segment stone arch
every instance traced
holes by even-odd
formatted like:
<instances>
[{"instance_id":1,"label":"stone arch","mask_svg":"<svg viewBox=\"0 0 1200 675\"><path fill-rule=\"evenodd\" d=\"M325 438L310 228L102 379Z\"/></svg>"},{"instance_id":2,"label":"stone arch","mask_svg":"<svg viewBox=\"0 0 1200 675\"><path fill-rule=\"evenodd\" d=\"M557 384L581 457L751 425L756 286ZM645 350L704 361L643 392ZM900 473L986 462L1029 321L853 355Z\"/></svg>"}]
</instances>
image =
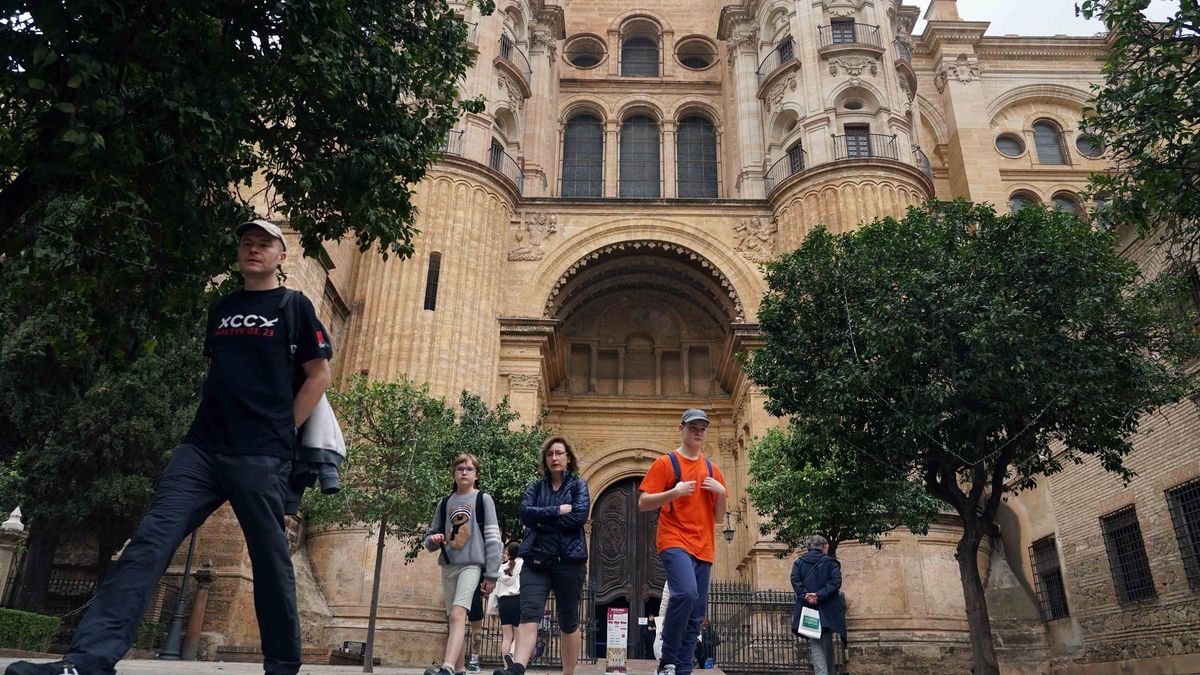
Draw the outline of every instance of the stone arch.
<instances>
[{"instance_id":1,"label":"stone arch","mask_svg":"<svg viewBox=\"0 0 1200 675\"><path fill-rule=\"evenodd\" d=\"M789 18L792 10L790 3L785 0L777 0L768 4L760 10L759 36L762 43L773 47L783 35L790 32Z\"/></svg>"},{"instance_id":2,"label":"stone arch","mask_svg":"<svg viewBox=\"0 0 1200 675\"><path fill-rule=\"evenodd\" d=\"M526 43L528 38L528 27L526 19L526 12L520 3L514 2L507 2L500 11L505 27L511 30L513 41L520 43Z\"/></svg>"},{"instance_id":3,"label":"stone arch","mask_svg":"<svg viewBox=\"0 0 1200 675\"><path fill-rule=\"evenodd\" d=\"M719 132L722 126L722 119L718 109L708 101L700 97L692 96L685 96L668 107L665 113L667 118L677 121L692 114L698 114L710 121Z\"/></svg>"},{"instance_id":4,"label":"stone arch","mask_svg":"<svg viewBox=\"0 0 1200 675\"><path fill-rule=\"evenodd\" d=\"M584 94L571 97L566 99L560 107L559 124L564 125L574 116L581 113L595 114L604 124L612 117L611 112L606 106L604 102L589 95Z\"/></svg>"},{"instance_id":5,"label":"stone arch","mask_svg":"<svg viewBox=\"0 0 1200 675\"><path fill-rule=\"evenodd\" d=\"M622 123L627 117L638 114L646 114L660 124L667 117L659 104L645 96L629 96L617 102L613 118Z\"/></svg>"},{"instance_id":6,"label":"stone arch","mask_svg":"<svg viewBox=\"0 0 1200 675\"><path fill-rule=\"evenodd\" d=\"M658 456L671 452L675 448L664 443L647 440L635 442L625 439L608 442L596 448L587 448L582 452L589 457L585 467L581 467L580 475L588 484L589 492L594 498L609 487L624 479L642 476Z\"/></svg>"},{"instance_id":7,"label":"stone arch","mask_svg":"<svg viewBox=\"0 0 1200 675\"><path fill-rule=\"evenodd\" d=\"M948 125L944 115L939 108L931 104L929 100L922 96L917 96L922 125L922 130L931 132L934 144L941 145L948 143Z\"/></svg>"},{"instance_id":8,"label":"stone arch","mask_svg":"<svg viewBox=\"0 0 1200 675\"><path fill-rule=\"evenodd\" d=\"M873 116L886 109L884 102L888 100L885 94L875 85L865 80L858 78L853 78L843 82L832 88L826 98L825 106L836 111L839 103L844 99L855 95L869 99L861 112L857 110L857 114L868 114Z\"/></svg>"},{"instance_id":9,"label":"stone arch","mask_svg":"<svg viewBox=\"0 0 1200 675\"><path fill-rule=\"evenodd\" d=\"M986 110L990 123L994 127L1000 123L1001 116L1017 106L1027 103L1049 104L1050 107L1059 107L1073 111L1076 117L1080 114L1084 106L1093 96L1087 91L1066 85L1047 83L1040 83L1015 87L994 98L988 105ZM1058 120L1066 129L1071 126L1071 121ZM1026 121L1031 123L1032 119Z\"/></svg>"},{"instance_id":10,"label":"stone arch","mask_svg":"<svg viewBox=\"0 0 1200 675\"><path fill-rule=\"evenodd\" d=\"M514 107L508 101L498 101L493 114L495 130L508 148L521 148L521 136L520 119Z\"/></svg>"},{"instance_id":11,"label":"stone arch","mask_svg":"<svg viewBox=\"0 0 1200 675\"><path fill-rule=\"evenodd\" d=\"M625 25L632 20L641 19L650 21L658 25L660 40L662 32L671 32L673 29L663 14L655 10L644 8L638 8L619 13L610 23L610 30L622 36Z\"/></svg>"}]
</instances>

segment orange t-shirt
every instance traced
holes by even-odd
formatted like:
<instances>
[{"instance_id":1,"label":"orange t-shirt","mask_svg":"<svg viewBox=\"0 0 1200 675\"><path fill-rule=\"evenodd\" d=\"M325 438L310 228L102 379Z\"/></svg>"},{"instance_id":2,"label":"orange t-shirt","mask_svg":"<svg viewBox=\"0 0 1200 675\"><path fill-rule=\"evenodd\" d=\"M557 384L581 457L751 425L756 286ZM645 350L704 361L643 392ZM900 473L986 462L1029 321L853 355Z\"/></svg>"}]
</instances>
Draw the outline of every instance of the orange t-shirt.
<instances>
[{"instance_id":1,"label":"orange t-shirt","mask_svg":"<svg viewBox=\"0 0 1200 675\"><path fill-rule=\"evenodd\" d=\"M694 460L689 460L676 450L675 454L679 462L681 471L680 481L696 480L696 488L692 495L678 498L660 507L656 541L658 552L674 547L682 548L697 559L710 563L714 562L714 538L715 524L714 509L716 495L701 487L703 480L710 475L703 455ZM669 456L663 455L656 459L641 483L639 489L650 494L662 493L675 485L674 471ZM713 464L713 477L725 487L725 479L717 466Z\"/></svg>"}]
</instances>

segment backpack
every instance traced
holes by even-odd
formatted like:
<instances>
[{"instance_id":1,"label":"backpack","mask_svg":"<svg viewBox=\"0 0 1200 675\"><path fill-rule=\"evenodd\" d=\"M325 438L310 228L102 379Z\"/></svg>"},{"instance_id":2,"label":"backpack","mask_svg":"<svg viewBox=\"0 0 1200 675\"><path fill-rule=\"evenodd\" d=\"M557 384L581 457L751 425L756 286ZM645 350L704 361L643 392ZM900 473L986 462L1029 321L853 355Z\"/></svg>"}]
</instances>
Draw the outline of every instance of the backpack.
<instances>
[{"instance_id":1,"label":"backpack","mask_svg":"<svg viewBox=\"0 0 1200 675\"><path fill-rule=\"evenodd\" d=\"M682 476L681 465L676 455L675 451L671 451L668 456L672 465L674 476L674 481L668 489L673 489L677 484L681 482ZM714 472L712 462L706 457L704 457L709 477L714 477ZM673 501L668 504L669 511L673 513Z\"/></svg>"},{"instance_id":2,"label":"backpack","mask_svg":"<svg viewBox=\"0 0 1200 675\"><path fill-rule=\"evenodd\" d=\"M439 518L443 523L443 529L446 525L446 516L448 500L454 493L450 494L440 500L436 510L435 523ZM484 492L478 489L477 492L474 512L478 518L482 519L483 509L483 498ZM445 546L444 540L440 550L440 558L443 564L450 565ZM480 533L483 529L481 524Z\"/></svg>"}]
</instances>

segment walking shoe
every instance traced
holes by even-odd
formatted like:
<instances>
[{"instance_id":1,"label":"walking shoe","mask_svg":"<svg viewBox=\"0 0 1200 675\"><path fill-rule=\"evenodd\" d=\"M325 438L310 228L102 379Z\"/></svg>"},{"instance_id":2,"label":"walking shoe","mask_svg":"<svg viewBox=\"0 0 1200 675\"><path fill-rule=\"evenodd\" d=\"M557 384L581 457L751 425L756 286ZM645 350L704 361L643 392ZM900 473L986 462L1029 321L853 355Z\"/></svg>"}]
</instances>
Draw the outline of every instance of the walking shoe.
<instances>
[{"instance_id":1,"label":"walking shoe","mask_svg":"<svg viewBox=\"0 0 1200 675\"><path fill-rule=\"evenodd\" d=\"M5 671L5 675L89 675L69 662L64 660L50 663L37 664L27 661L20 661L10 664Z\"/></svg>"},{"instance_id":2,"label":"walking shoe","mask_svg":"<svg viewBox=\"0 0 1200 675\"><path fill-rule=\"evenodd\" d=\"M422 675L454 675L451 669L446 668L443 666L431 666L425 669Z\"/></svg>"},{"instance_id":3,"label":"walking shoe","mask_svg":"<svg viewBox=\"0 0 1200 675\"><path fill-rule=\"evenodd\" d=\"M515 662L512 652L510 652L503 654L503 660L505 669L511 669Z\"/></svg>"},{"instance_id":4,"label":"walking shoe","mask_svg":"<svg viewBox=\"0 0 1200 675\"><path fill-rule=\"evenodd\" d=\"M472 654L467 665L466 670L467 673L480 673L481 669L478 654Z\"/></svg>"},{"instance_id":5,"label":"walking shoe","mask_svg":"<svg viewBox=\"0 0 1200 675\"><path fill-rule=\"evenodd\" d=\"M660 664L656 672L656 675L675 675L676 671L676 664Z\"/></svg>"}]
</instances>

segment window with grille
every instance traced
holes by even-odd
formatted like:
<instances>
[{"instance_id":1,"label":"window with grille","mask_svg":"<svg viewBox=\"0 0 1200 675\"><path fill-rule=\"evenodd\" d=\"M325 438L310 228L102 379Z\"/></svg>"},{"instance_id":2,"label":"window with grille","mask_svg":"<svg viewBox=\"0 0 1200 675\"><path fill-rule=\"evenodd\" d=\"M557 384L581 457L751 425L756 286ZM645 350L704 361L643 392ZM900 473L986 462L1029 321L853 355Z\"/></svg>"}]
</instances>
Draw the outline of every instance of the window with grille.
<instances>
[{"instance_id":1,"label":"window with grille","mask_svg":"<svg viewBox=\"0 0 1200 675\"><path fill-rule=\"evenodd\" d=\"M621 71L622 76L643 77L657 77L659 73L659 58L657 42L652 38L641 36L628 37L622 44Z\"/></svg>"},{"instance_id":2,"label":"window with grille","mask_svg":"<svg viewBox=\"0 0 1200 675\"><path fill-rule=\"evenodd\" d=\"M430 256L424 302L424 310L436 310L437 293L440 273L440 253L434 252Z\"/></svg>"},{"instance_id":3,"label":"window with grille","mask_svg":"<svg viewBox=\"0 0 1200 675\"><path fill-rule=\"evenodd\" d=\"M794 41L791 35L788 35L780 41L776 47L780 64L784 63L790 60L794 57L794 50L795 48Z\"/></svg>"},{"instance_id":4,"label":"window with grille","mask_svg":"<svg viewBox=\"0 0 1200 675\"><path fill-rule=\"evenodd\" d=\"M627 118L622 125L620 142L619 179L619 196L623 198L660 198L660 150L659 131L657 123L649 117L640 115Z\"/></svg>"},{"instance_id":5,"label":"window with grille","mask_svg":"<svg viewBox=\"0 0 1200 675\"><path fill-rule=\"evenodd\" d=\"M504 155L504 149L497 140L493 139L489 151L489 167L500 172L502 164L502 159Z\"/></svg>"},{"instance_id":6,"label":"window with grille","mask_svg":"<svg viewBox=\"0 0 1200 675\"><path fill-rule=\"evenodd\" d=\"M852 20L831 21L832 44L850 44L855 42L855 22Z\"/></svg>"},{"instance_id":7,"label":"window with grille","mask_svg":"<svg viewBox=\"0 0 1200 675\"><path fill-rule=\"evenodd\" d=\"M1173 524L1189 584L1191 590L1200 590L1200 478L1195 478L1166 492Z\"/></svg>"},{"instance_id":8,"label":"window with grille","mask_svg":"<svg viewBox=\"0 0 1200 675\"><path fill-rule=\"evenodd\" d=\"M603 195L603 171L604 133L601 119L589 114L579 114L571 118L567 123L564 132L561 197L598 197Z\"/></svg>"},{"instance_id":9,"label":"window with grille","mask_svg":"<svg viewBox=\"0 0 1200 675\"><path fill-rule=\"evenodd\" d=\"M796 141L787 151L789 163L790 173L794 174L804 169L804 153L801 141Z\"/></svg>"},{"instance_id":10,"label":"window with grille","mask_svg":"<svg viewBox=\"0 0 1200 675\"><path fill-rule=\"evenodd\" d=\"M1043 619L1050 620L1065 617L1069 615L1062 572L1059 560L1055 537L1051 535L1033 543L1030 548L1031 563L1034 573L1035 587L1041 608Z\"/></svg>"},{"instance_id":11,"label":"window with grille","mask_svg":"<svg viewBox=\"0 0 1200 675\"><path fill-rule=\"evenodd\" d=\"M1047 121L1040 121L1033 124L1035 146L1039 163L1058 165L1067 164L1061 132L1057 125Z\"/></svg>"},{"instance_id":12,"label":"window with grille","mask_svg":"<svg viewBox=\"0 0 1200 675\"><path fill-rule=\"evenodd\" d=\"M1119 601L1124 603L1156 595L1142 536L1134 506L1129 506L1102 517L1101 522L1112 574Z\"/></svg>"},{"instance_id":13,"label":"window with grille","mask_svg":"<svg viewBox=\"0 0 1200 675\"><path fill-rule=\"evenodd\" d=\"M845 125L847 158L863 158L871 156L869 125Z\"/></svg>"},{"instance_id":14,"label":"window with grille","mask_svg":"<svg viewBox=\"0 0 1200 675\"><path fill-rule=\"evenodd\" d=\"M718 194L718 169L715 128L709 120L699 116L691 116L680 120L677 130L676 141L677 163L677 188L678 198L716 198Z\"/></svg>"}]
</instances>

